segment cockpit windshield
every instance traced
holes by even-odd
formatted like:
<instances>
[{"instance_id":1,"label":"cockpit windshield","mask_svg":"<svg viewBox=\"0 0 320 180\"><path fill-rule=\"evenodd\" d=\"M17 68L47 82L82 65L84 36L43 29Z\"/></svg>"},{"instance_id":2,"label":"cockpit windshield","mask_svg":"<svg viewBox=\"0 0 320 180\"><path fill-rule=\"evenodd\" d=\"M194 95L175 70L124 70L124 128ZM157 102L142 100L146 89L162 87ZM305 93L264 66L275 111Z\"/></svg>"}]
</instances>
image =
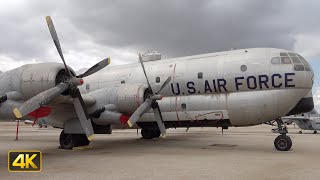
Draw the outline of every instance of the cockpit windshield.
<instances>
[{"instance_id":1,"label":"cockpit windshield","mask_svg":"<svg viewBox=\"0 0 320 180\"><path fill-rule=\"evenodd\" d=\"M311 68L307 61L301 56L299 54L288 52L290 53L282 52L280 54L280 58L278 57L273 57L271 60L271 64L276 64L281 65L281 64L285 65L293 64L293 67L295 71L311 71Z\"/></svg>"}]
</instances>

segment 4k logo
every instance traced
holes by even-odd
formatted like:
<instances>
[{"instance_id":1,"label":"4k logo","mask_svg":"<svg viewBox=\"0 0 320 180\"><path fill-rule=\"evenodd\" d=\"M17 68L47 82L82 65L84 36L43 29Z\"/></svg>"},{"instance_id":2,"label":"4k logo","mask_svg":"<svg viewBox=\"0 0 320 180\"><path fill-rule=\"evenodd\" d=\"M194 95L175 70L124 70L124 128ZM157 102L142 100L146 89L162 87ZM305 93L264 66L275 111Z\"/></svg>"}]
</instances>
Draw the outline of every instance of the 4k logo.
<instances>
[{"instance_id":1,"label":"4k logo","mask_svg":"<svg viewBox=\"0 0 320 180\"><path fill-rule=\"evenodd\" d=\"M8 170L11 172L37 172L41 171L42 165L42 155L40 151L34 150L14 150L8 152Z\"/></svg>"}]
</instances>

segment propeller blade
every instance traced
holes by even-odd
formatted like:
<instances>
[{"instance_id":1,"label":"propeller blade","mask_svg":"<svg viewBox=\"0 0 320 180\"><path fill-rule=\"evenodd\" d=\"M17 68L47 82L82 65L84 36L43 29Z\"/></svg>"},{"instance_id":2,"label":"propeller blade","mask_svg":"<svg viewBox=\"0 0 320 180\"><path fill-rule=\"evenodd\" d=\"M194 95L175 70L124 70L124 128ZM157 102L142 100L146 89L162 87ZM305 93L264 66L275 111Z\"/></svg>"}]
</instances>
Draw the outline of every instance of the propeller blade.
<instances>
[{"instance_id":1,"label":"propeller blade","mask_svg":"<svg viewBox=\"0 0 320 180\"><path fill-rule=\"evenodd\" d=\"M163 84L159 90L156 94L158 94L168 85L171 80L171 76L169 76L165 82Z\"/></svg>"},{"instance_id":2,"label":"propeller blade","mask_svg":"<svg viewBox=\"0 0 320 180\"><path fill-rule=\"evenodd\" d=\"M15 108L13 111L16 117L19 118L23 117L37 109L46 104L51 100L63 92L68 89L69 85L65 83L61 83L56 86L41 93L31 98L23 103L19 108Z\"/></svg>"},{"instance_id":3,"label":"propeller blade","mask_svg":"<svg viewBox=\"0 0 320 180\"><path fill-rule=\"evenodd\" d=\"M152 91L149 93L153 94L153 91L151 87L146 73L142 58L141 54L139 52L139 60L141 64L143 71L147 81L149 90Z\"/></svg>"},{"instance_id":4,"label":"propeller blade","mask_svg":"<svg viewBox=\"0 0 320 180\"><path fill-rule=\"evenodd\" d=\"M159 106L157 102L154 102L153 105L153 110L157 124L163 138L164 138L166 133L166 129L164 124L161 112Z\"/></svg>"},{"instance_id":5,"label":"propeller blade","mask_svg":"<svg viewBox=\"0 0 320 180\"><path fill-rule=\"evenodd\" d=\"M77 88L71 93L72 95L73 101L75 109L82 127L89 141L93 140L94 136L94 132L93 127L91 123L91 120L87 117L89 117L85 107L84 102L81 96L81 94L78 88Z\"/></svg>"},{"instance_id":6,"label":"propeller blade","mask_svg":"<svg viewBox=\"0 0 320 180\"><path fill-rule=\"evenodd\" d=\"M51 18L50 16L46 16L46 21L51 35L54 43L61 58L64 64L66 72L67 75L67 72L70 77L71 77L71 73L69 69L68 69L65 61L64 58L61 47L58 36L57 34Z\"/></svg>"},{"instance_id":7,"label":"propeller blade","mask_svg":"<svg viewBox=\"0 0 320 180\"><path fill-rule=\"evenodd\" d=\"M84 73L77 76L78 78L82 78L90 75L95 73L99 71L105 67L110 64L110 58L107 58L103 60L93 66Z\"/></svg>"},{"instance_id":8,"label":"propeller blade","mask_svg":"<svg viewBox=\"0 0 320 180\"><path fill-rule=\"evenodd\" d=\"M153 102L153 100L151 99L146 99L144 103L139 106L138 108L132 115L127 122L129 126L130 127L131 127L140 119L143 114L149 110L150 110L151 106Z\"/></svg>"}]
</instances>

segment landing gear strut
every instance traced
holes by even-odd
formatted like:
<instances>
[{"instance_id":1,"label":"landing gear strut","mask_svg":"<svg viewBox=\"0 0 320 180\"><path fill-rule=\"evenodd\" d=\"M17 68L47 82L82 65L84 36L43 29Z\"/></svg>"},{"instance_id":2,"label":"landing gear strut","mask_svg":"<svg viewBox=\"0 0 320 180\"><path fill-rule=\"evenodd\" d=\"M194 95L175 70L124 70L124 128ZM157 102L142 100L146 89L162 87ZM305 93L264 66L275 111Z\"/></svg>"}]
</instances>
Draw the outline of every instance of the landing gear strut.
<instances>
[{"instance_id":1,"label":"landing gear strut","mask_svg":"<svg viewBox=\"0 0 320 180\"><path fill-rule=\"evenodd\" d=\"M277 123L278 129L277 127L277 132L278 132L281 134L275 139L274 144L275 148L280 151L287 151L291 149L292 145L292 141L290 137L286 135L288 133L287 128L280 118L279 117L276 121Z\"/></svg>"},{"instance_id":2,"label":"landing gear strut","mask_svg":"<svg viewBox=\"0 0 320 180\"><path fill-rule=\"evenodd\" d=\"M160 130L155 128L142 128L141 133L143 139L148 139L159 138L161 134Z\"/></svg>"},{"instance_id":3,"label":"landing gear strut","mask_svg":"<svg viewBox=\"0 0 320 180\"><path fill-rule=\"evenodd\" d=\"M65 131L62 131L60 135L60 140L59 138L60 144L60 148L63 149L72 149L74 147L80 146L84 146L89 145L90 142L87 138L85 134L68 134L63 132Z\"/></svg>"}]
</instances>

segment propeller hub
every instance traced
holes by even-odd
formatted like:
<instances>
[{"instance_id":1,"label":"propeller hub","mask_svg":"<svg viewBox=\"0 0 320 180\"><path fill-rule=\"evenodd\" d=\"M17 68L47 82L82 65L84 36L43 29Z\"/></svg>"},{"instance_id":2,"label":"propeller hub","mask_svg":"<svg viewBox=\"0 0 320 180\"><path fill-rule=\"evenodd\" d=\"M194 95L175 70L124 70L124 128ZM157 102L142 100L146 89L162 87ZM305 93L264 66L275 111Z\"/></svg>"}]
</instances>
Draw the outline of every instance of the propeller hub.
<instances>
[{"instance_id":1,"label":"propeller hub","mask_svg":"<svg viewBox=\"0 0 320 180\"><path fill-rule=\"evenodd\" d=\"M70 81L70 84L75 87L83 84L84 82L85 81L81 78L74 78L76 77L72 78Z\"/></svg>"},{"instance_id":2,"label":"propeller hub","mask_svg":"<svg viewBox=\"0 0 320 180\"><path fill-rule=\"evenodd\" d=\"M164 97L160 95L154 95L150 97L150 99L155 100L160 100Z\"/></svg>"}]
</instances>

